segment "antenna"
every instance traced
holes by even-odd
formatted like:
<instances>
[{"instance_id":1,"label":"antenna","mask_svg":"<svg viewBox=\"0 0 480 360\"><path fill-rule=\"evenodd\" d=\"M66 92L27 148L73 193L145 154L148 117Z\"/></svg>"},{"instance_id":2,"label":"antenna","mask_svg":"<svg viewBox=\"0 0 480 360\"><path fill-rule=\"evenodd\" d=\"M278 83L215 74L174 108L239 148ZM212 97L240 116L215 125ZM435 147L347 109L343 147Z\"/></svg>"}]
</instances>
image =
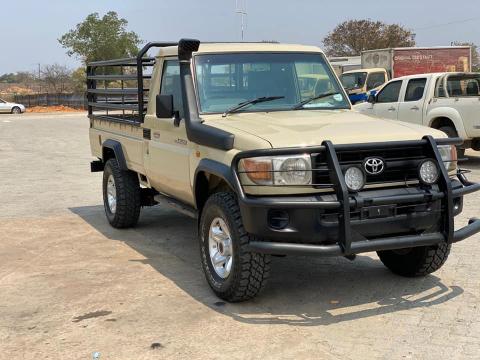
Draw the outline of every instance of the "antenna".
<instances>
[{"instance_id":1,"label":"antenna","mask_svg":"<svg viewBox=\"0 0 480 360\"><path fill-rule=\"evenodd\" d=\"M244 38L244 34L246 26L247 8L247 0L236 0L236 8L235 13L239 15L240 15L241 21L241 39L243 42Z\"/></svg>"}]
</instances>

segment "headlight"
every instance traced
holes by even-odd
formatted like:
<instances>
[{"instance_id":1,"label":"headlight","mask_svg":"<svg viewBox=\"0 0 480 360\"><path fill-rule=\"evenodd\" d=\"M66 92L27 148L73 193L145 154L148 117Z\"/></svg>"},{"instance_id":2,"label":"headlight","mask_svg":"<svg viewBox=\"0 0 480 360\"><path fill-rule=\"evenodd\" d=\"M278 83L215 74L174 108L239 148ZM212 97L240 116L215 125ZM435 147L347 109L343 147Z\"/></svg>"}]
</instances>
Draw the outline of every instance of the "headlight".
<instances>
[{"instance_id":1,"label":"headlight","mask_svg":"<svg viewBox=\"0 0 480 360\"><path fill-rule=\"evenodd\" d=\"M448 172L456 170L457 164L457 153L456 146L454 145L438 145L438 150L442 158L444 164Z\"/></svg>"},{"instance_id":2,"label":"headlight","mask_svg":"<svg viewBox=\"0 0 480 360\"><path fill-rule=\"evenodd\" d=\"M433 160L427 159L420 164L419 171L419 177L421 181L425 184L430 185L436 183L439 177L439 170L436 163Z\"/></svg>"},{"instance_id":3,"label":"headlight","mask_svg":"<svg viewBox=\"0 0 480 360\"><path fill-rule=\"evenodd\" d=\"M361 190L364 186L366 181L364 172L358 167L354 166L348 168L345 172L345 182L349 190L352 191L357 192Z\"/></svg>"},{"instance_id":4,"label":"headlight","mask_svg":"<svg viewBox=\"0 0 480 360\"><path fill-rule=\"evenodd\" d=\"M292 156L260 157L242 159L240 164L247 176L253 183L261 185L308 185L312 183L311 159L309 155L305 154L304 155Z\"/></svg>"}]
</instances>

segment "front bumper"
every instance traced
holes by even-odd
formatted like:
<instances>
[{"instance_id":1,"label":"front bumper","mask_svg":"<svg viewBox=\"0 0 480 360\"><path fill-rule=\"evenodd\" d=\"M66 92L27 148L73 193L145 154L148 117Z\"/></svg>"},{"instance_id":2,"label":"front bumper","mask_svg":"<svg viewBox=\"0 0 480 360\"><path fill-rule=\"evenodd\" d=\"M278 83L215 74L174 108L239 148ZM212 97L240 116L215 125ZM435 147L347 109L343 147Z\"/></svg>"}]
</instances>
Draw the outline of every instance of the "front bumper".
<instances>
[{"instance_id":1,"label":"front bumper","mask_svg":"<svg viewBox=\"0 0 480 360\"><path fill-rule=\"evenodd\" d=\"M458 180L451 180L445 168L441 166L442 176L438 184L432 188L408 187L365 191L357 194L348 193L333 145L327 141L321 150L328 154L332 182L335 186L336 193L328 195L285 197L255 197L246 195L243 191L236 169L239 159L253 154L240 154L234 161L232 168L245 230L263 240L250 242L250 249L255 252L273 254L290 254L336 256L343 256L372 251L386 250L457 242L465 239L480 231L480 220L475 218L470 219L469 224L458 231L454 231L454 216L462 211L464 195L480 190L480 184L470 183L460 170L457 174ZM433 155L440 163L441 157L436 147L438 143L452 143L449 139L436 140L428 137L421 141L427 141L431 146Z\"/></svg>"}]
</instances>

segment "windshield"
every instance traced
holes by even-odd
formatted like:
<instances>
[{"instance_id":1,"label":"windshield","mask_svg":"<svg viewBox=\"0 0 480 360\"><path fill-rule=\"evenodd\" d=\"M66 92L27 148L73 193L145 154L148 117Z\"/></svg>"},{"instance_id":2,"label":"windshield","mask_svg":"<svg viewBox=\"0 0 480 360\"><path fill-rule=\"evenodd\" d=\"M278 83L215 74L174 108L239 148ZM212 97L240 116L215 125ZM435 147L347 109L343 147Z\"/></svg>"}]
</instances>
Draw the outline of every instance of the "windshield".
<instances>
[{"instance_id":1,"label":"windshield","mask_svg":"<svg viewBox=\"0 0 480 360\"><path fill-rule=\"evenodd\" d=\"M458 74L453 75L449 75L447 78L447 89L449 97L455 97L459 96L464 97L471 96L476 97L480 96L480 74Z\"/></svg>"},{"instance_id":2,"label":"windshield","mask_svg":"<svg viewBox=\"0 0 480 360\"><path fill-rule=\"evenodd\" d=\"M234 54L219 54L199 55L195 56L196 82L200 108L201 113L222 113L244 102L265 97L278 97L278 99L256 102L242 108L239 112L290 110L303 101L316 96L328 93L332 95L312 101L301 108L312 109L349 109L350 105L344 96L340 86L322 54L308 53L236 53Z\"/></svg>"},{"instance_id":3,"label":"windshield","mask_svg":"<svg viewBox=\"0 0 480 360\"><path fill-rule=\"evenodd\" d=\"M367 75L367 73L365 72L357 72L359 73L355 73L343 74L341 76L341 80L342 84L345 89L354 89L361 88L364 86Z\"/></svg>"}]
</instances>

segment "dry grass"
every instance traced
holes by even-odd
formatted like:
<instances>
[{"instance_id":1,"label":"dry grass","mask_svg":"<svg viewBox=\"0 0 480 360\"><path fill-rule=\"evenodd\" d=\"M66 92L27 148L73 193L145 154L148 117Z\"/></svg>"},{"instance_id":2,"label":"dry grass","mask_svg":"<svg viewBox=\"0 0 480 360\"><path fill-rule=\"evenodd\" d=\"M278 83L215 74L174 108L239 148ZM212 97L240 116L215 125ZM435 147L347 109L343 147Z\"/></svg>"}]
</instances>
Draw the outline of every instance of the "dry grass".
<instances>
[{"instance_id":1,"label":"dry grass","mask_svg":"<svg viewBox=\"0 0 480 360\"><path fill-rule=\"evenodd\" d=\"M84 110L80 109L73 108L66 106L33 106L35 107L30 107L26 109L26 112L31 113L40 113L59 112L84 112Z\"/></svg>"}]
</instances>

